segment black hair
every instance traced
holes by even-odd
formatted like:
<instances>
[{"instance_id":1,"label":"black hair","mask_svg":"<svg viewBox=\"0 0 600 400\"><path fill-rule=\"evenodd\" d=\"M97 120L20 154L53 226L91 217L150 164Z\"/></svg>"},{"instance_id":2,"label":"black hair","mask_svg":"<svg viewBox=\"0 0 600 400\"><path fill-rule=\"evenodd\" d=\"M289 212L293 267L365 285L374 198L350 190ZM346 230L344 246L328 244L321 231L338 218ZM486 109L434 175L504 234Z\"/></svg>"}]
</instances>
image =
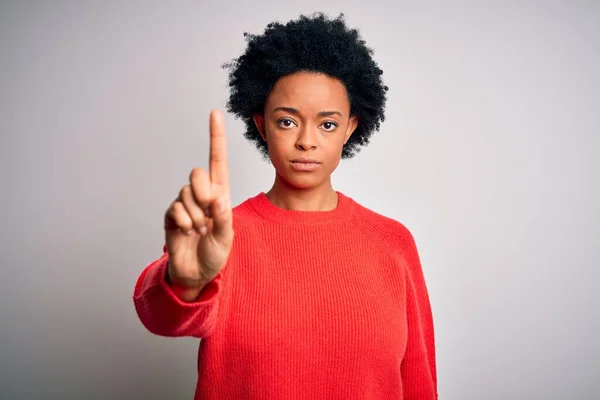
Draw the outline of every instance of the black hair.
<instances>
[{"instance_id":1,"label":"black hair","mask_svg":"<svg viewBox=\"0 0 600 400\"><path fill-rule=\"evenodd\" d=\"M276 82L283 77L301 71L322 73L339 80L345 85L349 98L351 114L358 117L358 126L343 148L342 158L351 158L364 146L368 144L372 134L378 130L385 117L384 111L388 87L383 84L381 76L383 72L372 58L373 50L367 46L357 30L348 28L345 23L343 13L334 19L330 19L320 12L310 16L301 15L298 20L292 20L284 24L277 22L269 23L262 35L244 34L247 41L247 48L241 56L223 67L229 69L229 83L230 93L226 109L237 118L242 119L246 126L245 137L254 143L264 156L268 157L267 145L260 135L253 121L253 114L263 114L266 100Z\"/></svg>"}]
</instances>

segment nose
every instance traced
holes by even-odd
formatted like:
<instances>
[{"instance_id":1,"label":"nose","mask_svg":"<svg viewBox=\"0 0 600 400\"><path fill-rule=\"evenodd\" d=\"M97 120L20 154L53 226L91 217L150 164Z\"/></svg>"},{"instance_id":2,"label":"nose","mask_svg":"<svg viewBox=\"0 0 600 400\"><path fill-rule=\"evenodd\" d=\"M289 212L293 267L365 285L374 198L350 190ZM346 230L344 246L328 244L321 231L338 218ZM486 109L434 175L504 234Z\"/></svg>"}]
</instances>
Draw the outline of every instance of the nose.
<instances>
[{"instance_id":1,"label":"nose","mask_svg":"<svg viewBox=\"0 0 600 400\"><path fill-rule=\"evenodd\" d=\"M317 148L317 140L316 135L319 134L315 131L318 130L305 125L299 132L296 142L296 148L300 150L306 151Z\"/></svg>"}]
</instances>

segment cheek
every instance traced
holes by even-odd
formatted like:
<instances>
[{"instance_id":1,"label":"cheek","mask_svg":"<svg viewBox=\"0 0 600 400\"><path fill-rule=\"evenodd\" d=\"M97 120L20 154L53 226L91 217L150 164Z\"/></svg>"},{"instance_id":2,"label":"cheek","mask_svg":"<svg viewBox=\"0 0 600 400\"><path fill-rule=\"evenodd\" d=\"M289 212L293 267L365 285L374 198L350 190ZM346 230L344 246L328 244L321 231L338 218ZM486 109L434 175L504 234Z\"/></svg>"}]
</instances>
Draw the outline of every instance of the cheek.
<instances>
[{"instance_id":1,"label":"cheek","mask_svg":"<svg viewBox=\"0 0 600 400\"><path fill-rule=\"evenodd\" d=\"M286 163L289 157L289 145L286 141L281 138L276 138L271 136L268 142L268 146L269 156L272 165L278 170L282 171L286 169Z\"/></svg>"},{"instance_id":2,"label":"cheek","mask_svg":"<svg viewBox=\"0 0 600 400\"><path fill-rule=\"evenodd\" d=\"M269 137L268 146L271 154L275 156L280 157L285 156L288 151L290 145L288 140L284 137L280 135L272 135Z\"/></svg>"},{"instance_id":3,"label":"cheek","mask_svg":"<svg viewBox=\"0 0 600 400\"><path fill-rule=\"evenodd\" d=\"M339 162L339 158L340 158L343 150L345 139L345 135L341 134L340 135L333 138L331 140L328 147L329 151L328 152L329 158L333 159L334 158L338 158L337 162Z\"/></svg>"}]
</instances>

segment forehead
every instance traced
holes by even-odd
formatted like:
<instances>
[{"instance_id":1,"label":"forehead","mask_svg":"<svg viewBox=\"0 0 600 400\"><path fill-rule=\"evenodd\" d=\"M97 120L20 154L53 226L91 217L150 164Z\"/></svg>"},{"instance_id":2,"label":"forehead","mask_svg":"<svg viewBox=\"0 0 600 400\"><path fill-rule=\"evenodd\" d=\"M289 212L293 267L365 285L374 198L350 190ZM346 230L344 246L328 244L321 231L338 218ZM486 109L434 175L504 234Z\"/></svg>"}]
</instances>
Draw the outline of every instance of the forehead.
<instances>
[{"instance_id":1,"label":"forehead","mask_svg":"<svg viewBox=\"0 0 600 400\"><path fill-rule=\"evenodd\" d=\"M324 109L337 109L340 111L345 111L349 109L349 103L347 91L343 83L337 79L324 74L305 72L301 72L281 78L274 86L267 100L267 105L272 107L283 106L292 107L302 111L321 111Z\"/></svg>"}]
</instances>

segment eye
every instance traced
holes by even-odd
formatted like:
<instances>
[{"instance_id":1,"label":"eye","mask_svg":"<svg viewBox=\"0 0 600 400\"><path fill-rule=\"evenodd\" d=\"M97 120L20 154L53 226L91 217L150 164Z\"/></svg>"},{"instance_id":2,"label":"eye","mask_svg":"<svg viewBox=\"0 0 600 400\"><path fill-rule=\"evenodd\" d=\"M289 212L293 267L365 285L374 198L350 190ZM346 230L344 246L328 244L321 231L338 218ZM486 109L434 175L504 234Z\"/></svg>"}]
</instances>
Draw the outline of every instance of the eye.
<instances>
[{"instance_id":1,"label":"eye","mask_svg":"<svg viewBox=\"0 0 600 400\"><path fill-rule=\"evenodd\" d=\"M282 128L287 129L291 128L296 125L295 122L289 119L284 119L286 118L278 120L278 126Z\"/></svg>"},{"instance_id":2,"label":"eye","mask_svg":"<svg viewBox=\"0 0 600 400\"><path fill-rule=\"evenodd\" d=\"M330 132L334 130L338 127L338 124L334 122L328 121L324 122L321 125L325 131Z\"/></svg>"}]
</instances>

